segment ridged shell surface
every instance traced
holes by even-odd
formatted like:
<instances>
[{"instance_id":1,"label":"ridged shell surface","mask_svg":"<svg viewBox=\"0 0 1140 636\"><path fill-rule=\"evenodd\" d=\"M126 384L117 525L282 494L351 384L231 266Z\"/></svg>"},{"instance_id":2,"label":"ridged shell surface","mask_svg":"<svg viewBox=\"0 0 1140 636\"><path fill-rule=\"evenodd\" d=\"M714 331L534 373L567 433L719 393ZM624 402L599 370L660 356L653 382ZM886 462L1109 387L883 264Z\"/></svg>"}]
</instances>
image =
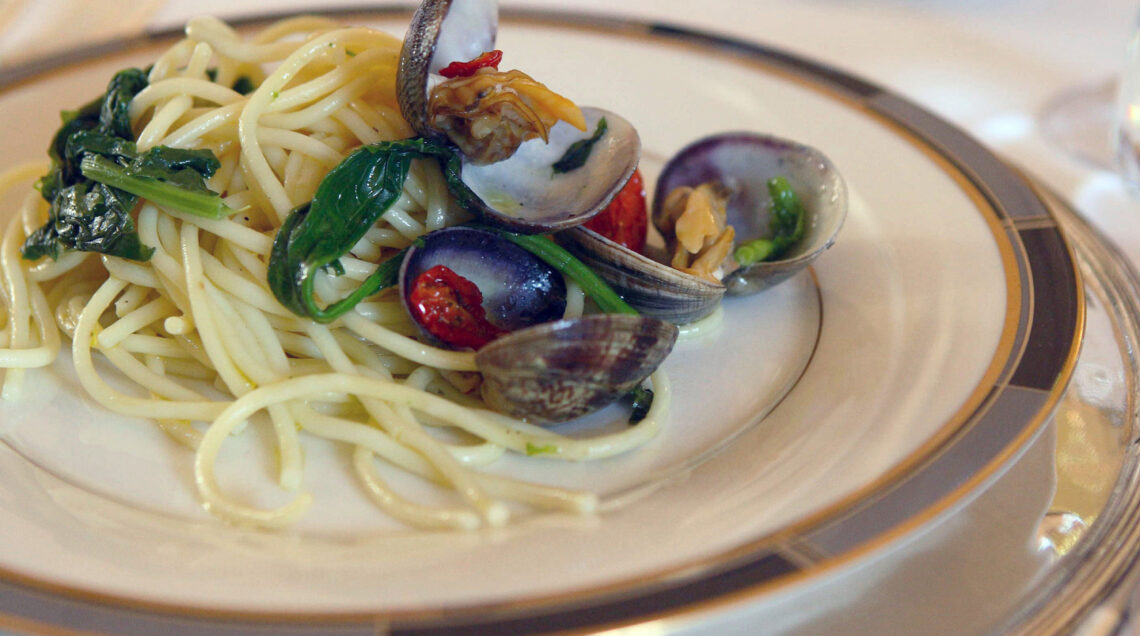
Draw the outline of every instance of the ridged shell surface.
<instances>
[{"instance_id":1,"label":"ridged shell surface","mask_svg":"<svg viewBox=\"0 0 1140 636\"><path fill-rule=\"evenodd\" d=\"M404 39L397 74L397 99L404 117L419 135L436 139L443 139L442 135L427 124L427 104L432 75L452 62L470 60L494 48L497 33L498 7L496 0L424 0L415 12Z\"/></svg>"},{"instance_id":2,"label":"ridged shell surface","mask_svg":"<svg viewBox=\"0 0 1140 636\"><path fill-rule=\"evenodd\" d=\"M679 330L673 325L656 319L634 315L600 314L536 326L510 334L483 347L476 355L476 363L483 375L483 398L495 410L539 424L562 422L591 413L608 405L627 393L651 374L672 350Z\"/></svg>"},{"instance_id":3,"label":"ridged shell surface","mask_svg":"<svg viewBox=\"0 0 1140 636\"><path fill-rule=\"evenodd\" d=\"M716 309L726 291L725 286L685 273L641 255L588 229L579 227L557 234L558 241L617 291L627 303L643 314L676 324L686 324L707 316Z\"/></svg>"}]
</instances>

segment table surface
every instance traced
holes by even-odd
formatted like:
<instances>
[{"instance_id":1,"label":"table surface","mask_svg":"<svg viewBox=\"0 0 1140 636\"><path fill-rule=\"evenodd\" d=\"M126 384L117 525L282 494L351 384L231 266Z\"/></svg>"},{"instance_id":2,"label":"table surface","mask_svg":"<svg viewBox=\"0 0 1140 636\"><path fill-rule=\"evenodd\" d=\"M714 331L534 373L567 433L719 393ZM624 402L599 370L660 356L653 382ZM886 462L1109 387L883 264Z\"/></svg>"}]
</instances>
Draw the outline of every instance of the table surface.
<instances>
[{"instance_id":1,"label":"table surface","mask_svg":"<svg viewBox=\"0 0 1140 636\"><path fill-rule=\"evenodd\" d=\"M1102 84L1118 73L1140 5L1122 0L703 0L502 0L502 6L570 10L681 24L775 46L865 78L912 100L966 130L996 152L1057 191L1140 268L1140 201L1112 171L1073 158L1044 138L1037 117L1050 100L1063 91ZM198 13L232 18L273 8L302 11L320 9L320 2L231 0L133 0L128 4L117 0L0 0L0 68L64 47L146 29L174 28ZM58 18L63 11L82 16L60 28ZM339 0L327 4L339 7L358 3Z\"/></svg>"}]
</instances>

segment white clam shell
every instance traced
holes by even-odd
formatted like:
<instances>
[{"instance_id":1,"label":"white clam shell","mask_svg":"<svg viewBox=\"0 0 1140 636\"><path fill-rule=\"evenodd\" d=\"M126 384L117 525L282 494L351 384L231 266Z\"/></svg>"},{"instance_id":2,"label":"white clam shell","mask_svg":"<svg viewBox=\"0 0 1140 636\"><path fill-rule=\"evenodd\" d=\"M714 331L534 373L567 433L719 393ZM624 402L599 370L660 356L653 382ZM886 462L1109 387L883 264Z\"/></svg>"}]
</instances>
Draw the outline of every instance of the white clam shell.
<instances>
[{"instance_id":1,"label":"white clam shell","mask_svg":"<svg viewBox=\"0 0 1140 636\"><path fill-rule=\"evenodd\" d=\"M599 108L581 108L587 124L584 131L560 121L551 128L548 143L539 137L523 143L511 158L481 166L462 157L461 179L480 201L470 201L488 222L516 232L532 233L551 232L581 224L605 208L632 175L640 159L640 140L635 128L624 118ZM436 73L454 61L468 61L494 48L498 17L497 2L486 0L425 0L416 12L405 37L397 75L397 96L403 116L419 135L450 144L445 134L431 126L428 114L429 92L443 78ZM603 117L608 125L604 136L594 145L584 166L561 174L554 171L553 166L575 142L591 138Z\"/></svg>"},{"instance_id":2,"label":"white clam shell","mask_svg":"<svg viewBox=\"0 0 1140 636\"><path fill-rule=\"evenodd\" d=\"M495 163L483 165L464 164L461 180L487 205L483 213L488 220L513 231L527 233L552 232L581 224L604 209L624 186L637 167L640 157L640 139L634 127L620 115L597 108L583 107L582 111L587 123L587 132L583 133L565 122L558 122L551 130L549 144L535 138L523 143L512 157ZM591 135L604 117L607 124L606 134L595 143L584 165L569 172L555 173L552 167L574 143Z\"/></svg>"}]
</instances>

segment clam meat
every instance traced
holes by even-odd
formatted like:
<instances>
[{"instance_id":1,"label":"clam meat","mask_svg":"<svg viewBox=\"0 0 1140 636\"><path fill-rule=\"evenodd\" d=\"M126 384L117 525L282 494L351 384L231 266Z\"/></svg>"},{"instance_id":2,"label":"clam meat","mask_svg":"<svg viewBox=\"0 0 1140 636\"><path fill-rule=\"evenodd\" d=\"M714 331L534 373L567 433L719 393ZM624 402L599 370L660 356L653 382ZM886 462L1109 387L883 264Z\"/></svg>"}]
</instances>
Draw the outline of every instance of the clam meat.
<instances>
[{"instance_id":1,"label":"clam meat","mask_svg":"<svg viewBox=\"0 0 1140 636\"><path fill-rule=\"evenodd\" d=\"M730 253L723 263L723 281L730 295L755 293L779 283L807 266L834 243L847 213L847 194L845 182L830 160L818 150L806 145L772 136L747 132L731 132L711 136L689 144L668 162L657 181L653 206L655 223L668 218L667 203L671 193L710 184L729 193L724 203L725 224L734 229L736 245L772 236L774 206L768 183L774 178L784 178L803 208L802 235L775 259L741 266Z\"/></svg>"},{"instance_id":2,"label":"clam meat","mask_svg":"<svg viewBox=\"0 0 1140 636\"><path fill-rule=\"evenodd\" d=\"M520 233L552 232L581 224L605 208L634 172L640 158L640 140L634 127L620 115L600 109L580 107L519 70L498 71L501 52L493 50L497 28L497 2L485 0L425 0L416 11L404 41L397 77L397 98L404 117L418 134L454 146L459 158L459 177L471 194L464 202L489 223Z\"/></svg>"}]
</instances>

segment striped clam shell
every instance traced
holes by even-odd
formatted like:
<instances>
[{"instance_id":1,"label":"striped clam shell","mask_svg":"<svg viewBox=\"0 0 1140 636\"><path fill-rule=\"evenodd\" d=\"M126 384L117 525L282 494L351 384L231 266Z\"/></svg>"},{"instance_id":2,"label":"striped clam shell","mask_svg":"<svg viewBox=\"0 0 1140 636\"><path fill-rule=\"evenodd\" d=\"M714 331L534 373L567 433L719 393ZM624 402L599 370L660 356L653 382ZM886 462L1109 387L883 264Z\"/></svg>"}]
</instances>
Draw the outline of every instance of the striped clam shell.
<instances>
[{"instance_id":1,"label":"striped clam shell","mask_svg":"<svg viewBox=\"0 0 1140 636\"><path fill-rule=\"evenodd\" d=\"M726 291L725 286L680 271L635 252L591 230L580 227L557 234L558 242L587 265L621 295L626 302L643 314L676 324L686 324L707 316L717 308Z\"/></svg>"},{"instance_id":2,"label":"striped clam shell","mask_svg":"<svg viewBox=\"0 0 1140 636\"><path fill-rule=\"evenodd\" d=\"M598 314L536 326L514 332L483 347L476 355L476 363L483 376L483 398L495 410L539 424L557 423L589 414L610 404L630 391L649 376L671 352L679 330L672 324L648 317L620 314Z\"/></svg>"},{"instance_id":3,"label":"striped clam shell","mask_svg":"<svg viewBox=\"0 0 1140 636\"><path fill-rule=\"evenodd\" d=\"M452 61L466 61L494 48L498 21L498 8L496 0L424 0L415 12L405 36L397 71L397 99L404 117L419 135L438 140L444 140L442 134L430 127L427 121L427 107L430 77Z\"/></svg>"}]
</instances>

